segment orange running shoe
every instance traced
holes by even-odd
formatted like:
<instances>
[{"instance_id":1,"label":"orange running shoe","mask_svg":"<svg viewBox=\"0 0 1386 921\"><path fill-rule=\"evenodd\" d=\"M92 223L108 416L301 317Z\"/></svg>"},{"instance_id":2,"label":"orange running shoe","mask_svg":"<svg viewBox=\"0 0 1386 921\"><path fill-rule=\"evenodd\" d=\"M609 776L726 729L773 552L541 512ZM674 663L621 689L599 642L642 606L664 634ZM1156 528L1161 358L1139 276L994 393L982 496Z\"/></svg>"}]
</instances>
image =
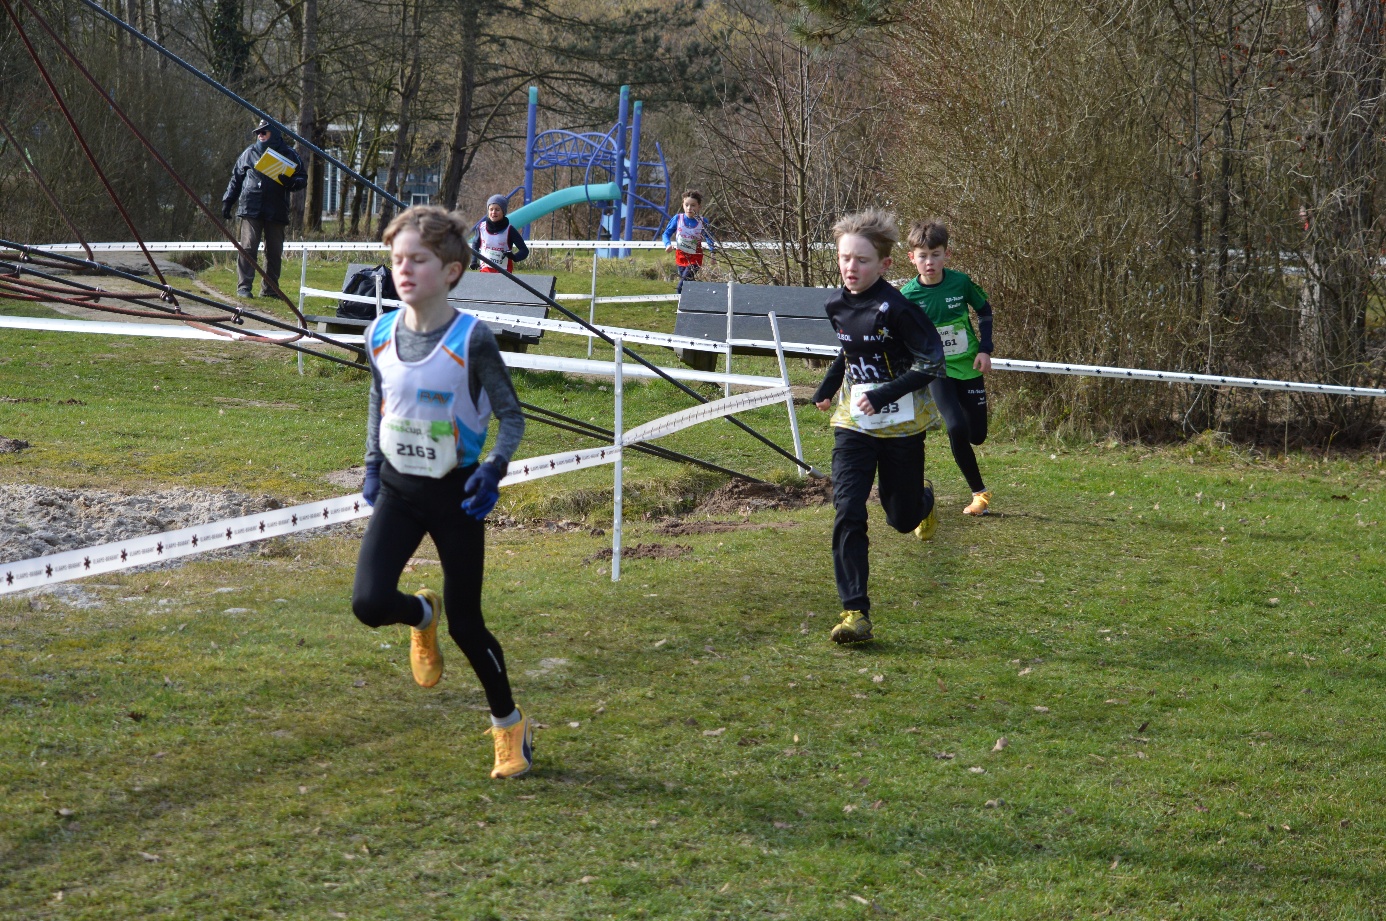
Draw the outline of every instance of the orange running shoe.
<instances>
[{"instance_id":1,"label":"orange running shoe","mask_svg":"<svg viewBox=\"0 0 1386 921\"><path fill-rule=\"evenodd\" d=\"M441 597L433 590L425 588L417 592L416 596L425 599L432 609L433 615L429 625L423 629L411 628L411 648L410 655L412 671L416 683L425 688L431 688L439 682L443 669L443 660L437 638L437 629L443 613L443 605Z\"/></svg>"},{"instance_id":2,"label":"orange running shoe","mask_svg":"<svg viewBox=\"0 0 1386 921\"><path fill-rule=\"evenodd\" d=\"M521 720L509 728L491 728L485 731L493 737L495 756L494 766L490 776L495 779L506 779L520 776L530 771L532 767L533 747L533 724L521 710Z\"/></svg>"},{"instance_id":3,"label":"orange running shoe","mask_svg":"<svg viewBox=\"0 0 1386 921\"><path fill-rule=\"evenodd\" d=\"M963 511L964 515L980 516L989 514L989 507L992 497L992 492L989 490L982 491L973 493L971 502Z\"/></svg>"}]
</instances>

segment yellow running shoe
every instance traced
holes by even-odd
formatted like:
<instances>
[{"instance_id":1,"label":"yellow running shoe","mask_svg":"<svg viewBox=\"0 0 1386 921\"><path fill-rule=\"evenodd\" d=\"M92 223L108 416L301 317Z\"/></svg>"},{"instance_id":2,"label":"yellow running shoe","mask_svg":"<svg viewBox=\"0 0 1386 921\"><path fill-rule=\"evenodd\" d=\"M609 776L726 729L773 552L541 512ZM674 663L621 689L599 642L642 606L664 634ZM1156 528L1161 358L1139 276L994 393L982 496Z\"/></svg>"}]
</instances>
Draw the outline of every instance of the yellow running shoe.
<instances>
[{"instance_id":1,"label":"yellow running shoe","mask_svg":"<svg viewBox=\"0 0 1386 921\"><path fill-rule=\"evenodd\" d=\"M864 612L855 610L844 610L842 614L842 621L831 630L831 639L835 642L841 644L847 644L867 641L873 638L872 625L868 614Z\"/></svg>"},{"instance_id":2,"label":"yellow running shoe","mask_svg":"<svg viewBox=\"0 0 1386 921\"><path fill-rule=\"evenodd\" d=\"M935 500L928 514L920 523L913 532L920 541L929 541L934 535L938 527L937 504L931 481L926 477L924 481L925 488Z\"/></svg>"},{"instance_id":3,"label":"yellow running shoe","mask_svg":"<svg viewBox=\"0 0 1386 921\"><path fill-rule=\"evenodd\" d=\"M989 514L989 507L992 497L992 493L989 489L978 492L974 492L970 504L963 510L963 514L977 516L985 515Z\"/></svg>"},{"instance_id":4,"label":"yellow running shoe","mask_svg":"<svg viewBox=\"0 0 1386 921\"><path fill-rule=\"evenodd\" d=\"M439 682L443 669L443 661L437 638L437 629L443 613L443 604L438 592L425 588L417 592L416 596L426 600L432 609L433 615L429 625L423 629L411 628L411 650L410 655L412 671L416 683L425 688L431 688Z\"/></svg>"},{"instance_id":5,"label":"yellow running shoe","mask_svg":"<svg viewBox=\"0 0 1386 921\"><path fill-rule=\"evenodd\" d=\"M505 779L521 776L532 769L533 725L521 709L521 720L509 728L491 728L485 731L493 737L495 756L494 766L490 776L495 779Z\"/></svg>"}]
</instances>

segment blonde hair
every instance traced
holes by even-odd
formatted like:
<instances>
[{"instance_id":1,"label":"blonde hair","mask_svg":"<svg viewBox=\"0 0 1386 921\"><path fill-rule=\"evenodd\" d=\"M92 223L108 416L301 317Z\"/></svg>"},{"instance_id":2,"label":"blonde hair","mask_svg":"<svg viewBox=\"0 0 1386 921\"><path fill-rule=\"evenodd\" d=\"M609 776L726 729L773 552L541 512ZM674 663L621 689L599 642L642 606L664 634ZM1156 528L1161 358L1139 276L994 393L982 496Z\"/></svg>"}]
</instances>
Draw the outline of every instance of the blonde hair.
<instances>
[{"instance_id":1,"label":"blonde hair","mask_svg":"<svg viewBox=\"0 0 1386 921\"><path fill-rule=\"evenodd\" d=\"M407 228L417 232L422 243L440 259L444 265L454 262L462 264L464 271L471 260L472 253L466 238L471 225L460 215L437 206L413 206L398 214L387 226L382 236L382 242L387 246L391 246L396 235Z\"/></svg>"},{"instance_id":2,"label":"blonde hair","mask_svg":"<svg viewBox=\"0 0 1386 921\"><path fill-rule=\"evenodd\" d=\"M870 208L863 211L844 216L833 227L834 240L839 242L844 236L855 235L863 237L871 243L880 258L888 258L899 241L899 232L894 214L877 208Z\"/></svg>"}]
</instances>

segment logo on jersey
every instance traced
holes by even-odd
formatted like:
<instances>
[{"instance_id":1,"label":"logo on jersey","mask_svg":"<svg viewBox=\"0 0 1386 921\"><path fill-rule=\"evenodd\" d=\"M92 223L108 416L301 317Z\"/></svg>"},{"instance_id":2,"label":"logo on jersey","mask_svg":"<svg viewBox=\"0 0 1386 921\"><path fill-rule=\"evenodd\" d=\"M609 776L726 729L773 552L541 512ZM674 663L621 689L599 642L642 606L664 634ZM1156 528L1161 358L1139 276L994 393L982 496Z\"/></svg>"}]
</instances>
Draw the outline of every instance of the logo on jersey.
<instances>
[{"instance_id":1,"label":"logo on jersey","mask_svg":"<svg viewBox=\"0 0 1386 921\"><path fill-rule=\"evenodd\" d=\"M849 380L855 383L867 383L886 382L891 379L886 372L874 361L870 360L865 356L860 356L847 362L846 369Z\"/></svg>"},{"instance_id":2,"label":"logo on jersey","mask_svg":"<svg viewBox=\"0 0 1386 921\"><path fill-rule=\"evenodd\" d=\"M416 394L416 401L421 404L445 407L449 406L455 396L452 392L436 391L420 388Z\"/></svg>"}]
</instances>

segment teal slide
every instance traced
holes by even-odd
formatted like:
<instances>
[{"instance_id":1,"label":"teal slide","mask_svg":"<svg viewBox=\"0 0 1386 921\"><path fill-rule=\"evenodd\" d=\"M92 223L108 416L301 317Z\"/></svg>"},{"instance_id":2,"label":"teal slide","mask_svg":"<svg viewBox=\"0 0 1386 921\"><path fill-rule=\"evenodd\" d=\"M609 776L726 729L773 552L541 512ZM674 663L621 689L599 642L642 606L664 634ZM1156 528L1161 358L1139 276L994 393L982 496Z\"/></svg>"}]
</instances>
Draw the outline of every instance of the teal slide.
<instances>
[{"instance_id":1,"label":"teal slide","mask_svg":"<svg viewBox=\"0 0 1386 921\"><path fill-rule=\"evenodd\" d=\"M523 227L536 221L563 207L590 202L619 200L622 196L622 192L615 182L603 184L594 184L565 188L541 197L530 203L510 212L507 216L512 226Z\"/></svg>"}]
</instances>

